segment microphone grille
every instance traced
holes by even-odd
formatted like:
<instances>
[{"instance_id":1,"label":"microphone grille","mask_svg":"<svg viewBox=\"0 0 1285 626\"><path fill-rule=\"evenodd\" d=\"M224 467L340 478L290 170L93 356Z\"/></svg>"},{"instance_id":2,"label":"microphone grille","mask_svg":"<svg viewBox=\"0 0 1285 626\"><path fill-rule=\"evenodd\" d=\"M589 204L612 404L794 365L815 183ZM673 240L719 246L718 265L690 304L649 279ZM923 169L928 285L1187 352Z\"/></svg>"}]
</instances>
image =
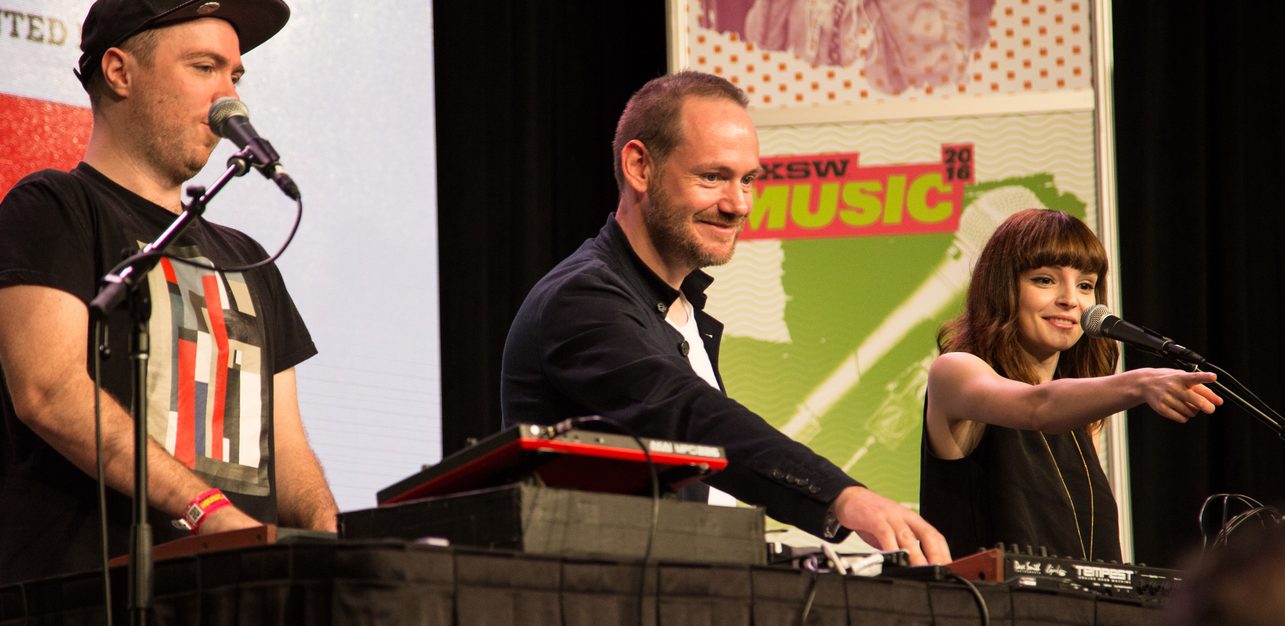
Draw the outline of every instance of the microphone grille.
<instances>
[{"instance_id":1,"label":"microphone grille","mask_svg":"<svg viewBox=\"0 0 1285 626\"><path fill-rule=\"evenodd\" d=\"M211 106L208 115L208 123L213 132L221 137L226 137L223 131L227 120L235 116L249 118L248 108L239 100L231 97L218 98Z\"/></svg>"},{"instance_id":2,"label":"microphone grille","mask_svg":"<svg viewBox=\"0 0 1285 626\"><path fill-rule=\"evenodd\" d=\"M1103 336L1101 331L1102 324L1106 317L1113 315L1110 309L1104 304L1097 304L1084 312L1081 319L1081 325L1083 330L1088 336L1098 338Z\"/></svg>"}]
</instances>

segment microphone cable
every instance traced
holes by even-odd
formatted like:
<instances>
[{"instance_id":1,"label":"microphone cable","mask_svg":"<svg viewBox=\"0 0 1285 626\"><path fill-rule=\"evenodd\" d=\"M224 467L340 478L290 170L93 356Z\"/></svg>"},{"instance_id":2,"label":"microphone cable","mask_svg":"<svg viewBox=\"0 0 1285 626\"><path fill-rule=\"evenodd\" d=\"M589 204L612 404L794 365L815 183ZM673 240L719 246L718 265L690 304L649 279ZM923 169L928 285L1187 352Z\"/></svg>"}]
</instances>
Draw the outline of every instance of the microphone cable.
<instances>
[{"instance_id":1,"label":"microphone cable","mask_svg":"<svg viewBox=\"0 0 1285 626\"><path fill-rule=\"evenodd\" d=\"M972 595L979 612L980 622L981 626L990 626L990 617L988 607L985 599L976 585L965 577L952 570L945 568L949 578L957 581L965 585Z\"/></svg>"},{"instance_id":2,"label":"microphone cable","mask_svg":"<svg viewBox=\"0 0 1285 626\"><path fill-rule=\"evenodd\" d=\"M1262 408L1246 400L1229 387L1215 380L1211 385L1233 400L1233 402L1263 424L1271 429L1281 438L1285 438L1285 426L1280 421L1264 412Z\"/></svg>"},{"instance_id":3,"label":"microphone cable","mask_svg":"<svg viewBox=\"0 0 1285 626\"><path fill-rule=\"evenodd\" d=\"M553 425L554 438L560 437L577 425L591 423L604 423L634 440L643 454L649 472L652 500L652 510L640 572L638 593L639 611L638 616L640 626L646 622L644 612L646 593L647 567L651 559L659 518L661 500L658 473L650 452L642 438L622 422L601 416L594 415L566 419ZM659 603L660 589L656 588L656 618L659 622Z\"/></svg>"},{"instance_id":4,"label":"microphone cable","mask_svg":"<svg viewBox=\"0 0 1285 626\"><path fill-rule=\"evenodd\" d=\"M153 258L168 258L176 262L208 271L227 273L252 271L274 263L285 251L292 242L300 225L303 211L302 198L296 200L296 211L294 221L286 238L277 251L265 259L245 265L224 267L214 263L203 263L162 251L155 251L135 254L120 262L110 270L108 274L117 274L125 268L145 260Z\"/></svg>"},{"instance_id":5,"label":"microphone cable","mask_svg":"<svg viewBox=\"0 0 1285 626\"><path fill-rule=\"evenodd\" d=\"M1220 493L1210 495L1204 500L1197 516L1197 522L1202 538L1201 552L1225 544L1232 533L1248 519L1258 516L1267 516L1276 523L1285 522L1285 517L1274 507L1266 505L1254 498L1243 494ZM1211 503L1220 498L1222 499L1222 512L1218 529L1211 541L1210 534L1212 529L1205 519ZM1229 518L1230 506L1233 501L1243 505L1246 509Z\"/></svg>"},{"instance_id":6,"label":"microphone cable","mask_svg":"<svg viewBox=\"0 0 1285 626\"><path fill-rule=\"evenodd\" d=\"M1206 361L1204 365L1221 377L1226 377L1237 389L1230 387L1221 380L1215 380L1210 385L1232 400L1234 404L1275 432L1280 437L1285 439L1285 420L1273 409L1233 376L1213 363ZM1170 363L1178 366L1182 369L1193 372L1203 371L1199 365L1186 364L1176 360L1169 359ZM1238 390L1252 398L1256 402L1251 402L1241 396Z\"/></svg>"},{"instance_id":7,"label":"microphone cable","mask_svg":"<svg viewBox=\"0 0 1285 626\"><path fill-rule=\"evenodd\" d=\"M1279 425L1285 422L1285 418L1257 395L1249 388L1224 369L1211 362L1204 363L1221 378L1225 377L1233 383L1248 396L1253 399L1262 410L1271 414L1276 420Z\"/></svg>"},{"instance_id":8,"label":"microphone cable","mask_svg":"<svg viewBox=\"0 0 1285 626\"><path fill-rule=\"evenodd\" d=\"M1261 527L1266 527L1268 522L1279 524L1283 521L1280 513L1275 507L1263 506L1244 511L1228 520L1215 539L1215 545L1226 545L1232 533L1245 523L1257 518Z\"/></svg>"},{"instance_id":9,"label":"microphone cable","mask_svg":"<svg viewBox=\"0 0 1285 626\"><path fill-rule=\"evenodd\" d=\"M806 588L804 603L801 608L799 622L800 625L805 625L810 615L817 591L818 581L821 571L814 554L804 559L801 565L803 569L810 572L810 577L807 589Z\"/></svg>"},{"instance_id":10,"label":"microphone cable","mask_svg":"<svg viewBox=\"0 0 1285 626\"><path fill-rule=\"evenodd\" d=\"M799 567L811 574L797 623L806 624L814 604L817 591L819 575L827 571L832 571L841 575L868 576L872 574L864 573L872 564L885 562L887 557L885 553L873 553L854 563L849 563L827 544L821 544L825 560L832 564L832 568L827 569L820 563L818 554L811 554L801 560ZM923 569L932 569L934 578L928 579L941 582L954 581L961 583L967 588L978 610L979 622L982 626L990 626L990 616L987 603L979 588L971 581L947 567L932 567Z\"/></svg>"},{"instance_id":11,"label":"microphone cable","mask_svg":"<svg viewBox=\"0 0 1285 626\"><path fill-rule=\"evenodd\" d=\"M1200 366L1206 366L1211 371L1235 385L1236 389L1229 387L1221 380L1212 382L1211 386L1221 390L1236 404L1274 430L1280 437L1285 438L1285 418L1227 371L1170 339L1144 326L1126 322L1115 315L1104 304L1096 304L1081 315L1081 326L1087 337L1112 339L1129 345L1146 353L1158 356L1174 367L1191 372L1203 371ZM1113 326L1121 326L1126 332L1120 335L1108 329L1104 333L1103 324L1109 319ZM1148 342L1129 337L1130 333L1142 333L1148 336ZM1254 402L1242 398L1242 393ZM1151 341L1158 342L1158 345L1150 345Z\"/></svg>"},{"instance_id":12,"label":"microphone cable","mask_svg":"<svg viewBox=\"0 0 1285 626\"><path fill-rule=\"evenodd\" d=\"M113 618L111 593L109 539L106 499L106 485L104 471L101 404L101 352L107 349L106 338L106 322L100 318L93 321L93 354L92 359L94 390L93 406L95 426L96 483L99 514L104 612L107 626L112 626Z\"/></svg>"},{"instance_id":13,"label":"microphone cable","mask_svg":"<svg viewBox=\"0 0 1285 626\"><path fill-rule=\"evenodd\" d=\"M101 394L102 396L101 356L103 351L110 353L106 338L108 334L106 320L95 317L92 327L93 345L92 366L93 370L96 474L96 480L99 515L104 608L107 626L112 626L112 607L110 574L109 529L107 514L103 451ZM116 274L128 267L150 258L168 258L176 262L209 271L227 273L252 271L274 263L292 243L301 223L303 209L302 198L295 198L296 208L294 220L287 236L276 252L264 259L247 265L222 267L214 263L204 263L162 251L133 254L109 270L108 275ZM658 511L653 513L653 527L657 516ZM134 402L144 402L147 400L135 398ZM656 482L654 467L651 474ZM647 549L650 554L650 535ZM650 465L650 456L646 455ZM191 187L188 192L191 196Z\"/></svg>"},{"instance_id":14,"label":"microphone cable","mask_svg":"<svg viewBox=\"0 0 1285 626\"><path fill-rule=\"evenodd\" d=\"M820 543L821 552L808 555L800 560L799 567L810 573L809 583L805 593L804 602L800 611L799 624L806 624L814 604L819 582L819 575L823 572L832 571L844 576L872 576L880 574L869 570L878 564L881 570L887 556L883 553L877 552L869 554L851 563L828 543ZM831 564L831 569L824 568L819 561L819 555L824 557L825 561Z\"/></svg>"},{"instance_id":15,"label":"microphone cable","mask_svg":"<svg viewBox=\"0 0 1285 626\"><path fill-rule=\"evenodd\" d=\"M1229 372L1208 360L1198 363L1189 363L1170 355L1140 349L1159 356L1172 366L1189 372L1211 371L1220 377L1209 384L1231 399L1235 404L1272 430L1281 438L1285 440L1285 418ZM1254 401L1252 402L1241 396L1241 392ZM1236 388L1229 387L1226 382L1233 384ZM1208 370L1201 370L1203 365Z\"/></svg>"}]
</instances>

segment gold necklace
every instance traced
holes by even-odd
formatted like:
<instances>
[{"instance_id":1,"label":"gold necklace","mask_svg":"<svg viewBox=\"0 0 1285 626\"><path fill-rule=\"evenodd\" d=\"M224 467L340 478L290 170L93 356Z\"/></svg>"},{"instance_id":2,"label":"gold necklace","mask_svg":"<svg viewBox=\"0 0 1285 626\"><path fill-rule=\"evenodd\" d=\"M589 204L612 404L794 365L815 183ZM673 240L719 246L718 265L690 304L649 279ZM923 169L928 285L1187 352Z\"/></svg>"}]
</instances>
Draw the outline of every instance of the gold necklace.
<instances>
[{"instance_id":1,"label":"gold necklace","mask_svg":"<svg viewBox=\"0 0 1285 626\"><path fill-rule=\"evenodd\" d=\"M1074 503L1065 480L1045 434L1041 431L1040 435L1062 485L1072 512L1077 534L1080 544L1082 556L1085 560L1092 560L1095 518L1095 507L1091 477L1083 451L1073 430L1072 437L1080 456L1084 469L1089 492L1090 514L1089 548L1086 552L1080 524Z\"/></svg>"}]
</instances>

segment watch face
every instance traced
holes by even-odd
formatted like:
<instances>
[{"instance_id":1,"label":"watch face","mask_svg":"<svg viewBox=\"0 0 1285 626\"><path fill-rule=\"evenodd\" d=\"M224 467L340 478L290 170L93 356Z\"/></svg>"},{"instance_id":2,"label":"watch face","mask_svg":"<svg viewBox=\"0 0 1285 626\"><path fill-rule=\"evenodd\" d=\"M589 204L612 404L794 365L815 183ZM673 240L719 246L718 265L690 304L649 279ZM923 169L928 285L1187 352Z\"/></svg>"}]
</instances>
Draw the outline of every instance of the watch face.
<instances>
[{"instance_id":1,"label":"watch face","mask_svg":"<svg viewBox=\"0 0 1285 626\"><path fill-rule=\"evenodd\" d=\"M839 522L833 512L827 512L824 522L824 526L823 530L825 538L829 539L835 537L838 533L841 527Z\"/></svg>"}]
</instances>

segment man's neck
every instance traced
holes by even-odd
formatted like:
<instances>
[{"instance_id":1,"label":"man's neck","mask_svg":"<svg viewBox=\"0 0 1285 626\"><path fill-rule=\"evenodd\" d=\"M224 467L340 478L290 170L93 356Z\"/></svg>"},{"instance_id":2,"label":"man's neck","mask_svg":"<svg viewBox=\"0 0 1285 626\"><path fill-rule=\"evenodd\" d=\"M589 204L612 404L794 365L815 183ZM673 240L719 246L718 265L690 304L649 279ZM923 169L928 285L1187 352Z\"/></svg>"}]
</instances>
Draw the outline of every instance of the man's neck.
<instances>
[{"instance_id":1,"label":"man's neck","mask_svg":"<svg viewBox=\"0 0 1285 626\"><path fill-rule=\"evenodd\" d=\"M647 267L674 289L680 291L683 280L696 268L667 263L664 257L656 247L648 232L643 220L641 207L622 198L618 205L615 219L623 231L630 246Z\"/></svg>"},{"instance_id":2,"label":"man's neck","mask_svg":"<svg viewBox=\"0 0 1285 626\"><path fill-rule=\"evenodd\" d=\"M679 297L670 305L666 315L666 320L676 327L681 327L687 324L690 318L690 306L684 295L680 292Z\"/></svg>"},{"instance_id":3,"label":"man's neck","mask_svg":"<svg viewBox=\"0 0 1285 626\"><path fill-rule=\"evenodd\" d=\"M83 161L117 184L151 202L176 214L182 213L181 186L164 181L160 175L137 158L133 158L118 142L114 142L96 131L91 137Z\"/></svg>"}]
</instances>

